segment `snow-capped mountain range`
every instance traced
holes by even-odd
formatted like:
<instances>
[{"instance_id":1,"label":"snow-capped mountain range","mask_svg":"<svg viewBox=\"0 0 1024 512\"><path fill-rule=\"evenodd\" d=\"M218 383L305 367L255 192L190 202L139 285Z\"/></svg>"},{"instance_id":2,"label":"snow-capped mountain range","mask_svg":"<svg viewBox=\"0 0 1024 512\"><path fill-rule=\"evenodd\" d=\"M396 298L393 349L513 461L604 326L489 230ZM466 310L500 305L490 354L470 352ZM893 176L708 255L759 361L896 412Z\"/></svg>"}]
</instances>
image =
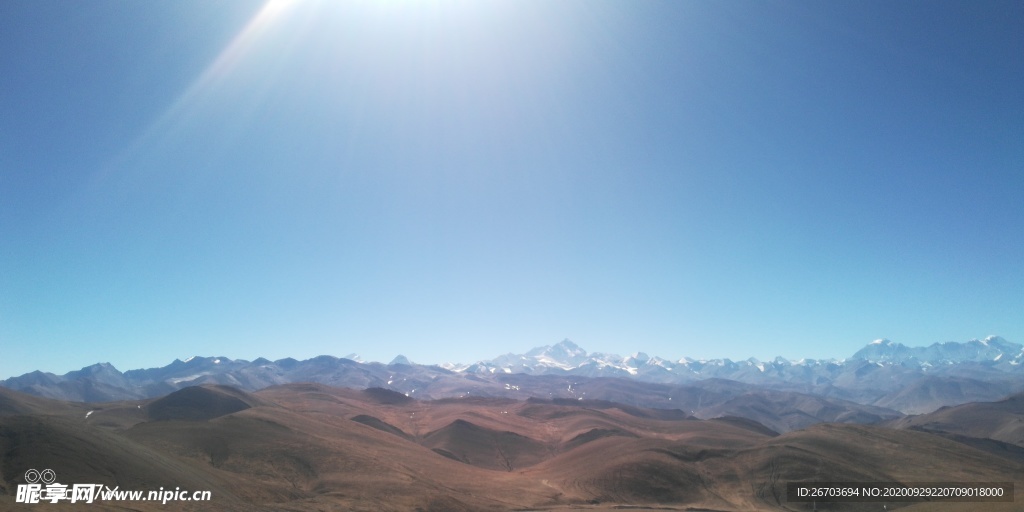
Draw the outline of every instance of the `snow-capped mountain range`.
<instances>
[{"instance_id":1,"label":"snow-capped mountain range","mask_svg":"<svg viewBox=\"0 0 1024 512\"><path fill-rule=\"evenodd\" d=\"M417 398L442 398L471 395L560 396L579 398L580 382L602 382L613 379L666 388L721 386L727 381L764 390L798 393L911 412L984 399L996 399L1024 389L1024 347L995 335L979 341L937 343L927 347L910 347L887 340L873 341L847 359L760 360L753 358L737 361L726 359L698 360L687 358L671 360L639 352L629 356L588 352L569 340L533 349L523 354L508 354L470 364L418 365L399 355L388 364L361 361L354 353L343 359L325 355L302 361L289 358L273 361L262 358L250 361L218 357L191 357L162 367L121 372L108 363L99 363L61 376L37 371L0 382L4 387L51 398L92 402L157 397L187 386L211 383L230 385L249 390L294 382L316 382L330 385L359 388L380 387L396 390ZM673 407L668 401L649 405ZM601 398L615 395L607 390Z\"/></svg>"},{"instance_id":2,"label":"snow-capped mountain range","mask_svg":"<svg viewBox=\"0 0 1024 512\"><path fill-rule=\"evenodd\" d=\"M811 359L789 360L779 357L766 362L754 358L738 361L727 359L697 360L685 357L678 360L669 360L639 352L627 357L602 353L588 353L568 339L552 346L538 347L522 355L508 354L489 360L466 365L450 364L441 366L453 371L483 374L508 373L542 374L564 372L574 375L632 377L650 381L674 381L682 379L726 378L735 379L745 374L777 375L797 369L821 367L842 367L861 362L916 368L923 372L945 366L974 363L1007 372L1019 371L1024 360L1024 346L1010 342L998 336L990 336L981 340L973 340L963 343L954 342L936 343L928 347L910 347L884 339L871 342L848 359Z\"/></svg>"},{"instance_id":3,"label":"snow-capped mountain range","mask_svg":"<svg viewBox=\"0 0 1024 512\"><path fill-rule=\"evenodd\" d=\"M854 354L852 358L859 358L875 362L915 363L924 367L930 366L968 362L986 363L991 362L1003 362L1011 366L1019 366L1024 356L1021 345L1009 342L998 336L990 336L981 340L972 340L965 343L949 342L933 344L927 347L910 347L884 339L875 340Z\"/></svg>"}]
</instances>

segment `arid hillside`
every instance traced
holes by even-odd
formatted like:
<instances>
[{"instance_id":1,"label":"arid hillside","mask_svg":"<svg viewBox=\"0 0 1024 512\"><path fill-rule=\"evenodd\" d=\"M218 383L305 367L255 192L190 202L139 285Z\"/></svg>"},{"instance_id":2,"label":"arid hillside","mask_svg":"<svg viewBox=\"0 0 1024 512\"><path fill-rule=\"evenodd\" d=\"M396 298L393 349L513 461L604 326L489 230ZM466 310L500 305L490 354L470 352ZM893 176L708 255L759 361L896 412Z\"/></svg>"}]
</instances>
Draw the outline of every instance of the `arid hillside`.
<instances>
[{"instance_id":1,"label":"arid hillside","mask_svg":"<svg viewBox=\"0 0 1024 512\"><path fill-rule=\"evenodd\" d=\"M912 429L846 424L822 424L781 434L747 418L696 419L676 410L640 408L603 401L488 398L474 397L419 401L385 389L356 390L316 384L287 384L249 393L225 386L189 387L157 399L84 405L43 399L5 390L0 394L0 508L16 509L15 493L28 468L53 469L60 484L98 483L123 489L179 488L211 491L213 502L109 502L91 505L94 510L322 510L391 511L616 510L638 509L735 511L772 510L894 510L1014 510L1015 503L908 504L888 503L821 504L787 503L785 485L793 481L1016 481L1018 491L1024 487L1024 462L941 434ZM964 424L961 437L987 434ZM76 509L76 504L46 504L47 509ZM952 414L945 422L962 421Z\"/></svg>"}]
</instances>

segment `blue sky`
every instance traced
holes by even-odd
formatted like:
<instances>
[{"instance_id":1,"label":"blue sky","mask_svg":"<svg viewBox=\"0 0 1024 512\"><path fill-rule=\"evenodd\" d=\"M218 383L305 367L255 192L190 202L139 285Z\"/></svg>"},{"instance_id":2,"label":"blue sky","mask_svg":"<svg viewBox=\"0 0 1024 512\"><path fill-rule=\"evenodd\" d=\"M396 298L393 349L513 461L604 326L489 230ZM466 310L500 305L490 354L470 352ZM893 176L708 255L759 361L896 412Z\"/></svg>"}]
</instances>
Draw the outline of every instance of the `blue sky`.
<instances>
[{"instance_id":1,"label":"blue sky","mask_svg":"<svg viewBox=\"0 0 1024 512\"><path fill-rule=\"evenodd\" d=\"M996 335L1024 343L1024 5L1019 2L877 1L563 2L99 1L7 0L0 7L0 378L38 369L61 373L104 360L123 370L156 366L195 354L246 359L357 354L385 362L400 353L417 362L474 361L570 338L590 351L700 357L845 357L877 337L915 345Z\"/></svg>"}]
</instances>

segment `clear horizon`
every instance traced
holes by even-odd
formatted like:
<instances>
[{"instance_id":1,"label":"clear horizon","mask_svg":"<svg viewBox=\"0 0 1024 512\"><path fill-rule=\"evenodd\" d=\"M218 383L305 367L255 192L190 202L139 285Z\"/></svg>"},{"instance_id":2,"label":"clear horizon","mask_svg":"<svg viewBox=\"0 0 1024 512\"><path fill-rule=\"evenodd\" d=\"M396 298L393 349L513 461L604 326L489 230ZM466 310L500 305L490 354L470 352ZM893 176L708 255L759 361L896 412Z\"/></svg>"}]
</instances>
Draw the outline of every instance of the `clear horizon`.
<instances>
[{"instance_id":1,"label":"clear horizon","mask_svg":"<svg viewBox=\"0 0 1024 512\"><path fill-rule=\"evenodd\" d=\"M162 366L186 354L217 354L238 359L359 355L383 363L401 353L415 362L476 361L570 339L589 351L701 358L843 358L881 337L910 346L999 336L1024 343L1024 51L1024 5L1019 2L639 2L609 1L382 2L302 0L143 3L12 0L0 6L0 376L15 376L36 370L60 374L104 361L122 370Z\"/></svg>"}]
</instances>

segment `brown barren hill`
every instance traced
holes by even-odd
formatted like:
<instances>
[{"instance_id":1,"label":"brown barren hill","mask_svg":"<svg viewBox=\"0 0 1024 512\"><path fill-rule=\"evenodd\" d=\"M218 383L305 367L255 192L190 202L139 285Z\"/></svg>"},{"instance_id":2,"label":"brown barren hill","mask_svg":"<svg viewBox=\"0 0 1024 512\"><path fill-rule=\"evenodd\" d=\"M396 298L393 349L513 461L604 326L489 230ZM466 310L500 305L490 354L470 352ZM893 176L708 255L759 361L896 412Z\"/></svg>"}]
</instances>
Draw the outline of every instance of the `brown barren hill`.
<instances>
[{"instance_id":1,"label":"brown barren hill","mask_svg":"<svg viewBox=\"0 0 1024 512\"><path fill-rule=\"evenodd\" d=\"M511 431L500 431L478 426L468 421L459 419L440 429L427 434L422 443L443 456L481 468L497 470L510 471L533 465L544 459L549 450L544 444L528 437Z\"/></svg>"},{"instance_id":2,"label":"brown barren hill","mask_svg":"<svg viewBox=\"0 0 1024 512\"><path fill-rule=\"evenodd\" d=\"M250 408L260 402L246 392L226 386L214 385L212 386L201 386L187 387L150 402L146 407L149 418L159 421L201 421L215 418Z\"/></svg>"},{"instance_id":3,"label":"brown barren hill","mask_svg":"<svg viewBox=\"0 0 1024 512\"><path fill-rule=\"evenodd\" d=\"M905 417L890 423L894 428L910 429L957 434L977 438L986 438L1008 443L1024 448L1024 394L1016 394L1003 400L992 402L978 402L949 407L943 407L931 413Z\"/></svg>"},{"instance_id":4,"label":"brown barren hill","mask_svg":"<svg viewBox=\"0 0 1024 512\"><path fill-rule=\"evenodd\" d=\"M249 394L221 386L189 388L155 400L94 404L89 418L64 402L7 399L8 414L0 417L0 467L3 473L0 509L14 507L13 494L27 468L52 466L62 479L77 483L99 480L131 490L173 485L214 491L213 504L124 505L127 509L300 511L305 510L407 511L618 510L813 510L808 505L784 502L786 481L853 480L857 481L1013 480L1023 487L1024 465L927 432L867 426L823 424L781 435L749 419L696 420L678 411L649 409L603 401L571 400L518 400L482 397L421 402L387 390L353 390L317 384L287 384ZM827 510L876 510L859 505L833 505Z\"/></svg>"},{"instance_id":5,"label":"brown barren hill","mask_svg":"<svg viewBox=\"0 0 1024 512\"><path fill-rule=\"evenodd\" d=\"M56 483L68 485L79 484L100 484L108 488L147 491L178 488L194 491L210 491L213 498L207 505L224 510L245 510L248 506L234 494L233 484L238 479L231 475L220 474L205 465L180 457L175 453L149 447L129 439L117 432L88 426L83 419L44 415L0 417L0 510L12 508L17 486L26 483L25 474L28 469L50 469L55 473ZM133 502L132 508L138 510L162 510L160 503ZM44 503L33 506L61 509L60 505Z\"/></svg>"},{"instance_id":6,"label":"brown barren hill","mask_svg":"<svg viewBox=\"0 0 1024 512\"><path fill-rule=\"evenodd\" d=\"M63 414L74 415L83 414L91 408L89 405L75 402L64 402L40 397L0 387L0 416L36 414Z\"/></svg>"}]
</instances>

